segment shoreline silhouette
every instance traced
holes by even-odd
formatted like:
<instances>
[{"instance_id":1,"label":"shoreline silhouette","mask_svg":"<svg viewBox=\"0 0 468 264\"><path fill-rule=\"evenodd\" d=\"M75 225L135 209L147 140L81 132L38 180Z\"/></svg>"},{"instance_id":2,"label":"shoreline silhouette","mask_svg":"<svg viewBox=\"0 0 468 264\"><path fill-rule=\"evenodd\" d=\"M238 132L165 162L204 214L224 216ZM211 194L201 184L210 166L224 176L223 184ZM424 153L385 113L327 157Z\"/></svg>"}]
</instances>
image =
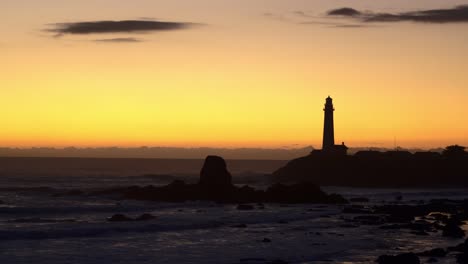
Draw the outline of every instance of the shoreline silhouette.
<instances>
[{"instance_id":1,"label":"shoreline silhouette","mask_svg":"<svg viewBox=\"0 0 468 264\"><path fill-rule=\"evenodd\" d=\"M333 114L335 110L331 96L326 98L324 110L324 123L323 146L321 150L314 150L307 156L291 160L288 164L273 173L272 180L279 182L295 182L307 180L319 185L349 186L358 187L468 187L468 153L463 146L455 145L448 146L440 153L428 151L411 153L407 151L397 150L382 152L378 151L359 151L352 155L347 155L348 147L343 143L336 146L334 136L334 121Z\"/></svg>"}]
</instances>

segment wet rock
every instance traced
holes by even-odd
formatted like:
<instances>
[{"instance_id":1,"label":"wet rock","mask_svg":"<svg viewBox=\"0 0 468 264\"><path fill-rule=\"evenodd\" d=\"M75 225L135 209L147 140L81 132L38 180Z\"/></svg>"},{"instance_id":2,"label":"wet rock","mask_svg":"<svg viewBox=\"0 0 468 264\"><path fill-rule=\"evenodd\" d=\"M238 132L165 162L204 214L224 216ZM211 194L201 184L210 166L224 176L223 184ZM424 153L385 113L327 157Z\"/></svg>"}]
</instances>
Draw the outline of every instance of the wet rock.
<instances>
[{"instance_id":1,"label":"wet rock","mask_svg":"<svg viewBox=\"0 0 468 264\"><path fill-rule=\"evenodd\" d=\"M240 204L237 206L237 210L253 210L254 208L254 206L246 204Z\"/></svg>"},{"instance_id":2,"label":"wet rock","mask_svg":"<svg viewBox=\"0 0 468 264\"><path fill-rule=\"evenodd\" d=\"M448 222L442 230L443 232L443 236L448 237L458 238L462 238L466 235L465 234L464 230L459 227L459 226L452 222Z\"/></svg>"},{"instance_id":3,"label":"wet rock","mask_svg":"<svg viewBox=\"0 0 468 264\"><path fill-rule=\"evenodd\" d=\"M270 262L267 262L267 264L288 264L289 262L279 259L275 260L274 260Z\"/></svg>"},{"instance_id":4,"label":"wet rock","mask_svg":"<svg viewBox=\"0 0 468 264\"><path fill-rule=\"evenodd\" d=\"M353 218L353 220L360 223L360 224L367 225L379 225L384 223L384 219L382 217L374 215L365 215L361 216L357 216Z\"/></svg>"},{"instance_id":5,"label":"wet rock","mask_svg":"<svg viewBox=\"0 0 468 264\"><path fill-rule=\"evenodd\" d=\"M221 189L232 187L232 177L227 168L225 160L221 157L217 156L207 156L203 166L200 173L200 179L199 183L200 185L208 188Z\"/></svg>"},{"instance_id":6,"label":"wet rock","mask_svg":"<svg viewBox=\"0 0 468 264\"><path fill-rule=\"evenodd\" d=\"M69 191L64 195L71 196L77 196L84 195L84 192L80 190L76 189L74 189Z\"/></svg>"},{"instance_id":7,"label":"wet rock","mask_svg":"<svg viewBox=\"0 0 468 264\"><path fill-rule=\"evenodd\" d=\"M428 263L437 263L438 261L438 259L436 258L432 257L428 259L427 262Z\"/></svg>"},{"instance_id":8,"label":"wet rock","mask_svg":"<svg viewBox=\"0 0 468 264\"><path fill-rule=\"evenodd\" d=\"M370 201L368 198L364 197L355 197L357 198L352 198L351 197L350 202L362 203L366 203Z\"/></svg>"},{"instance_id":9,"label":"wet rock","mask_svg":"<svg viewBox=\"0 0 468 264\"><path fill-rule=\"evenodd\" d=\"M436 257L440 258L441 257L445 257L447 255L447 251L441 248L436 248L431 250L430 250L419 253L417 255L421 256L432 257Z\"/></svg>"},{"instance_id":10,"label":"wet rock","mask_svg":"<svg viewBox=\"0 0 468 264\"><path fill-rule=\"evenodd\" d=\"M239 260L241 261L239 262L257 262L255 263L260 262L258 263L262 262L266 262L267 260L263 258L243 258Z\"/></svg>"},{"instance_id":11,"label":"wet rock","mask_svg":"<svg viewBox=\"0 0 468 264\"><path fill-rule=\"evenodd\" d=\"M449 246L448 251L453 252L468 252L468 238L465 242L458 245L454 247L450 247Z\"/></svg>"},{"instance_id":12,"label":"wet rock","mask_svg":"<svg viewBox=\"0 0 468 264\"><path fill-rule=\"evenodd\" d=\"M138 221L145 221L152 220L156 219L156 216L146 213L141 215L134 220Z\"/></svg>"},{"instance_id":13,"label":"wet rock","mask_svg":"<svg viewBox=\"0 0 468 264\"><path fill-rule=\"evenodd\" d=\"M418 256L416 254L412 253L406 253L394 256L388 255L383 255L378 258L376 262L380 264L420 264L420 260Z\"/></svg>"},{"instance_id":14,"label":"wet rock","mask_svg":"<svg viewBox=\"0 0 468 264\"><path fill-rule=\"evenodd\" d=\"M428 216L433 219L439 221L444 221L444 222L448 220L448 216L446 214L436 213L430 213Z\"/></svg>"},{"instance_id":15,"label":"wet rock","mask_svg":"<svg viewBox=\"0 0 468 264\"><path fill-rule=\"evenodd\" d=\"M289 185L279 184L275 184L271 186L266 190L265 195L266 201L270 202L289 203L324 203L343 204L348 202L341 196L336 194L332 194L328 195L321 190L319 186L309 182L300 182L300 183Z\"/></svg>"},{"instance_id":16,"label":"wet rock","mask_svg":"<svg viewBox=\"0 0 468 264\"><path fill-rule=\"evenodd\" d=\"M245 224L235 224L237 225L233 225L230 227L237 228L247 228L247 225Z\"/></svg>"},{"instance_id":17,"label":"wet rock","mask_svg":"<svg viewBox=\"0 0 468 264\"><path fill-rule=\"evenodd\" d=\"M386 221L392 223L406 223L411 222L414 220L414 216L402 214L393 214L386 217Z\"/></svg>"},{"instance_id":18,"label":"wet rock","mask_svg":"<svg viewBox=\"0 0 468 264\"><path fill-rule=\"evenodd\" d=\"M119 222L131 221L135 220L125 215L121 214L116 214L111 217L107 219L107 221L112 222Z\"/></svg>"},{"instance_id":19,"label":"wet rock","mask_svg":"<svg viewBox=\"0 0 468 264\"><path fill-rule=\"evenodd\" d=\"M346 206L343 210L342 212L344 213L355 214L370 214L371 212L370 210L363 207L364 206L357 205L354 205L350 206Z\"/></svg>"},{"instance_id":20,"label":"wet rock","mask_svg":"<svg viewBox=\"0 0 468 264\"><path fill-rule=\"evenodd\" d=\"M168 202L203 201L213 201L221 203L238 203L242 204L253 203L260 203L257 208L264 209L263 203L311 203L334 204L346 204L348 201L338 194L328 194L322 191L319 186L309 182L303 182L291 185L277 184L272 185L266 190L258 190L248 186L239 187L232 185L231 180L232 178L226 167L226 163L223 158L216 156L208 156L200 173L200 179L198 184L187 184L180 180L175 180L168 185L155 187L151 185L143 187L138 186L134 186L104 190L98 192L95 194L121 194L124 199L146 200Z\"/></svg>"},{"instance_id":21,"label":"wet rock","mask_svg":"<svg viewBox=\"0 0 468 264\"><path fill-rule=\"evenodd\" d=\"M340 225L339 226L339 227L346 228L357 228L361 226L357 224L342 224Z\"/></svg>"},{"instance_id":22,"label":"wet rock","mask_svg":"<svg viewBox=\"0 0 468 264\"><path fill-rule=\"evenodd\" d=\"M429 236L429 233L428 233L424 231L413 231L410 233L415 235L422 236Z\"/></svg>"},{"instance_id":23,"label":"wet rock","mask_svg":"<svg viewBox=\"0 0 468 264\"><path fill-rule=\"evenodd\" d=\"M465 254L461 254L457 255L457 263L462 264L468 264L468 255L466 252Z\"/></svg>"}]
</instances>

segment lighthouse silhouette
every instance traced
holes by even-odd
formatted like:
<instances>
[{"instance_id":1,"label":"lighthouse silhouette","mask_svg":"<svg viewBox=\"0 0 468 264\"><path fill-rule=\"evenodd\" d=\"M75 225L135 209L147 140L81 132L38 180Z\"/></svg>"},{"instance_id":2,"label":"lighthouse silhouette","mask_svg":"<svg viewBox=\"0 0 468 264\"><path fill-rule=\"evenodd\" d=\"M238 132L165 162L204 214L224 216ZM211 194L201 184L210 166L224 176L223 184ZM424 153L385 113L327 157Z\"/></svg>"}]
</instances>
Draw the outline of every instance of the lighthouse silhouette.
<instances>
[{"instance_id":1,"label":"lighthouse silhouette","mask_svg":"<svg viewBox=\"0 0 468 264\"><path fill-rule=\"evenodd\" d=\"M325 150L333 148L335 144L334 141L334 117L333 119L334 109L332 99L329 95L326 99L326 101L324 111L324 123L323 138L322 149Z\"/></svg>"},{"instance_id":2,"label":"lighthouse silhouette","mask_svg":"<svg viewBox=\"0 0 468 264\"><path fill-rule=\"evenodd\" d=\"M335 145L334 134L334 112L335 110L333 104L333 100L329 95L326 99L324 110L324 126L323 133L322 152L329 154L340 155L346 155L348 149L345 145L344 142L340 145Z\"/></svg>"}]
</instances>

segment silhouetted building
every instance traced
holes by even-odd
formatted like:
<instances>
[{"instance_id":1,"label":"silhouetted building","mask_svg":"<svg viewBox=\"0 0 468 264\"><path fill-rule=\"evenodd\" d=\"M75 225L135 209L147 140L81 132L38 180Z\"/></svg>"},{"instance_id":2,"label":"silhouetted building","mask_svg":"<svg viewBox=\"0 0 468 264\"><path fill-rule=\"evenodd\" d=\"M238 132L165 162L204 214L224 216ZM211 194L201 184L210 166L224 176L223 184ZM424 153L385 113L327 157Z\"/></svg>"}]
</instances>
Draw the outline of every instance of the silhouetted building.
<instances>
[{"instance_id":1,"label":"silhouetted building","mask_svg":"<svg viewBox=\"0 0 468 264\"><path fill-rule=\"evenodd\" d=\"M329 95L326 100L324 111L324 129L323 136L322 151L328 154L339 155L346 155L348 149L344 143L344 142L340 145L335 145L334 136L334 109L332 99Z\"/></svg>"}]
</instances>

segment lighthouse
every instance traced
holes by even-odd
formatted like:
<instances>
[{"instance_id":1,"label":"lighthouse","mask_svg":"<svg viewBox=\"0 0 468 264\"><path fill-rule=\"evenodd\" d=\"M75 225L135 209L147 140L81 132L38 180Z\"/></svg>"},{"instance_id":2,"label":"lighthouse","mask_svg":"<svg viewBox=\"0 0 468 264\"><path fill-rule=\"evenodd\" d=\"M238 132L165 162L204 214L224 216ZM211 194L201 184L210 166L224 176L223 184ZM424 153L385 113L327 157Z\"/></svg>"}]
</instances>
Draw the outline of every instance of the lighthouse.
<instances>
[{"instance_id":1,"label":"lighthouse","mask_svg":"<svg viewBox=\"0 0 468 264\"><path fill-rule=\"evenodd\" d=\"M324 110L324 124L323 133L322 152L326 154L341 155L346 155L348 149L344 143L344 142L340 145L335 145L334 134L334 112L335 110L333 104L333 100L329 95L326 99Z\"/></svg>"},{"instance_id":2,"label":"lighthouse","mask_svg":"<svg viewBox=\"0 0 468 264\"><path fill-rule=\"evenodd\" d=\"M323 138L322 149L325 150L333 148L335 144L334 137L334 119L333 117L335 108L334 110L332 99L329 95L326 99L326 101L324 109L324 123Z\"/></svg>"}]
</instances>

